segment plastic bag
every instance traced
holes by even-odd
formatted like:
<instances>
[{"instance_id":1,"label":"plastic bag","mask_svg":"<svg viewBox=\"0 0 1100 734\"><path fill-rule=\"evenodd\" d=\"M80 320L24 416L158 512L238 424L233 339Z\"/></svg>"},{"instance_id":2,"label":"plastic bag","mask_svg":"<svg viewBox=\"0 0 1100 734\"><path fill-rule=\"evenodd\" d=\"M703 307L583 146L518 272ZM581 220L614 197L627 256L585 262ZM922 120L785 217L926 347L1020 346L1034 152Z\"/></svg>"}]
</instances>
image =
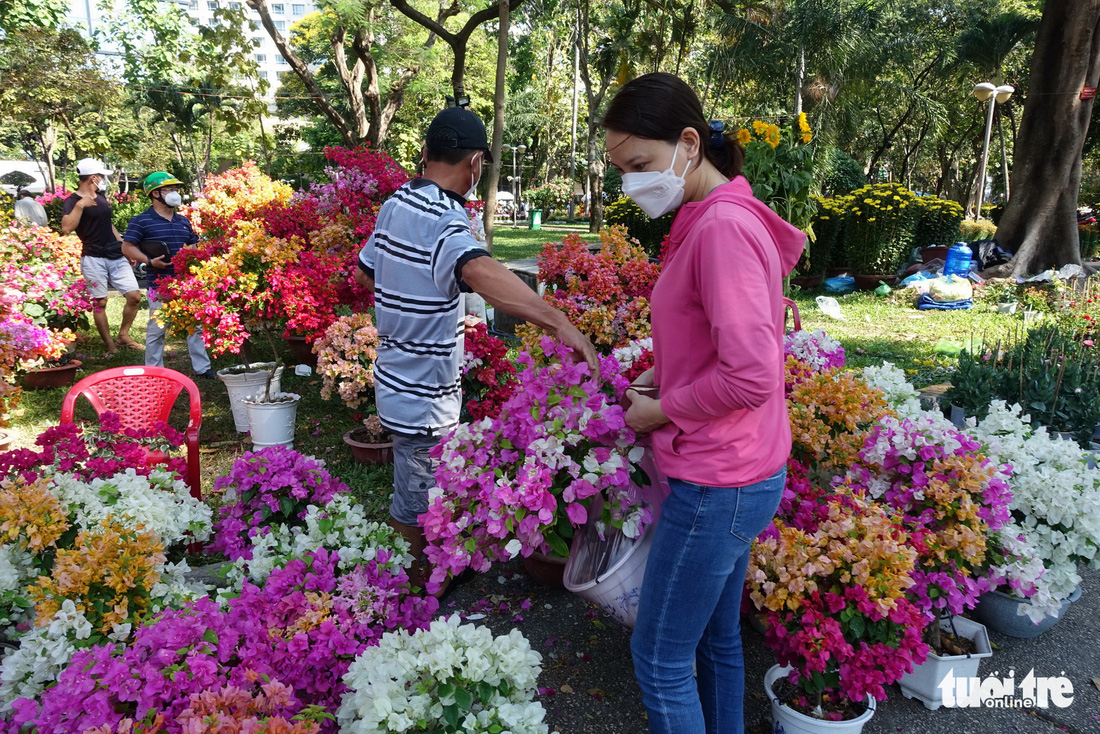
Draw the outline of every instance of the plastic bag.
<instances>
[{"instance_id":1,"label":"plastic bag","mask_svg":"<svg viewBox=\"0 0 1100 734\"><path fill-rule=\"evenodd\" d=\"M816 296L816 302L819 308L825 315L838 320L846 320L846 318L841 312L839 304L835 298L824 296Z\"/></svg>"},{"instance_id":2,"label":"plastic bag","mask_svg":"<svg viewBox=\"0 0 1100 734\"><path fill-rule=\"evenodd\" d=\"M855 278L848 276L838 276L831 278L825 279L823 283L826 292L835 293L847 293L856 290Z\"/></svg>"},{"instance_id":3,"label":"plastic bag","mask_svg":"<svg viewBox=\"0 0 1100 734\"><path fill-rule=\"evenodd\" d=\"M928 295L937 303L947 303L964 301L973 298L973 288L968 279L952 275L950 276L942 276L932 281L929 285Z\"/></svg>"}]
</instances>

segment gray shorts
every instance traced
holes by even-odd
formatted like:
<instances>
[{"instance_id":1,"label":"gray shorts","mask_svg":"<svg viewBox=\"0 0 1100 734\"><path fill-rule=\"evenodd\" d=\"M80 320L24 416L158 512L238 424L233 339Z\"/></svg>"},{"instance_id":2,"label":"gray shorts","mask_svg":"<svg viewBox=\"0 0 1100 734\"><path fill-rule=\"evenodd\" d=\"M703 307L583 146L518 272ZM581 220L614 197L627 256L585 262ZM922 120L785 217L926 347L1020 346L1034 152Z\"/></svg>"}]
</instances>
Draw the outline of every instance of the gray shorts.
<instances>
[{"instance_id":1,"label":"gray shorts","mask_svg":"<svg viewBox=\"0 0 1100 734\"><path fill-rule=\"evenodd\" d=\"M81 256L81 263L82 274L91 297L98 299L107 298L109 287L114 287L123 294L138 290L137 281L129 262L125 257L109 260L105 258L86 256Z\"/></svg>"},{"instance_id":2,"label":"gray shorts","mask_svg":"<svg viewBox=\"0 0 1100 734\"><path fill-rule=\"evenodd\" d=\"M410 436L394 435L393 447L394 457L394 490L389 512L396 521L409 526L419 527L418 516L426 512L428 505L428 493L435 485L434 473L437 462L428 455L429 450L440 442L440 434L430 436L422 435Z\"/></svg>"}]
</instances>

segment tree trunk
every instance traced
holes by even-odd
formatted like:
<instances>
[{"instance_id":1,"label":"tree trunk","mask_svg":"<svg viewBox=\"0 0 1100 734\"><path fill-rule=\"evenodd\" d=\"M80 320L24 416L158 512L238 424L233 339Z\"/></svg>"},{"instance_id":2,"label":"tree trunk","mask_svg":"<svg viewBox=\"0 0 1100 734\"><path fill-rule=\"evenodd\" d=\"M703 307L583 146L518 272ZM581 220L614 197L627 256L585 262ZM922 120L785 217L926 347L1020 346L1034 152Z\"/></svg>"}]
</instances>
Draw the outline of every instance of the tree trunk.
<instances>
[{"instance_id":1,"label":"tree trunk","mask_svg":"<svg viewBox=\"0 0 1100 734\"><path fill-rule=\"evenodd\" d=\"M454 58L451 80L453 91L456 101L465 95L464 82L467 47L469 39L476 28L500 15L497 5L491 5L473 14L456 34L451 32L443 25L447 17L457 13L458 3L441 3L439 19L434 20L412 7L407 0L390 0L390 4L400 12L438 36L451 47ZM509 10L514 11L525 0L509 0Z\"/></svg>"},{"instance_id":2,"label":"tree trunk","mask_svg":"<svg viewBox=\"0 0 1100 734\"><path fill-rule=\"evenodd\" d=\"M495 214L501 163L501 152L503 135L506 94L506 85L510 15L509 0L499 0L499 14L498 53L494 102L494 111L493 134L491 144L493 161L490 167L485 209L483 216L487 249L492 253Z\"/></svg>"},{"instance_id":3,"label":"tree trunk","mask_svg":"<svg viewBox=\"0 0 1100 734\"><path fill-rule=\"evenodd\" d=\"M599 137L600 127L596 120L595 112L589 117L588 160L589 194L590 195L589 208L590 215L589 232L596 233L602 228L604 208L603 195L603 182L605 167L604 158L599 149Z\"/></svg>"},{"instance_id":4,"label":"tree trunk","mask_svg":"<svg viewBox=\"0 0 1100 734\"><path fill-rule=\"evenodd\" d=\"M998 244L1016 253L1013 262L1013 272L1019 276L1070 263L1081 263L1076 215L1077 199L1080 187L1083 149L1093 105L1092 100L1080 100L1082 87L1096 87L1100 78L1100 0L1046 0L1031 66L1028 96L1020 126L1012 174L1014 192L997 231Z\"/></svg>"},{"instance_id":5,"label":"tree trunk","mask_svg":"<svg viewBox=\"0 0 1100 734\"><path fill-rule=\"evenodd\" d=\"M305 86L314 102L340 135L347 146L354 146L360 142L354 129L360 126L353 127L331 103L321 89L308 65L294 52L287 40L276 28L266 0L246 0L247 5L260 15L261 23L274 42L278 50Z\"/></svg>"}]
</instances>

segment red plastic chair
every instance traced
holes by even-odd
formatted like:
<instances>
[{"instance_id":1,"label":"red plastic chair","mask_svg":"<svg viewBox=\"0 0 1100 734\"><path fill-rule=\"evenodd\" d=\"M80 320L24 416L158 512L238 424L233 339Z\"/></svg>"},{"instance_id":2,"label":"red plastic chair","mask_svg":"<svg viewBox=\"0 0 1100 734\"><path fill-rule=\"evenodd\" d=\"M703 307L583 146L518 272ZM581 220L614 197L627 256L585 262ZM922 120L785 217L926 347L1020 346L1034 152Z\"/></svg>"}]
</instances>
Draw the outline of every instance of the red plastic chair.
<instances>
[{"instance_id":1,"label":"red plastic chair","mask_svg":"<svg viewBox=\"0 0 1100 734\"><path fill-rule=\"evenodd\" d=\"M186 389L189 395L190 415L186 431L187 467L186 481L194 498L201 499L201 485L199 459L199 435L202 418L200 394L196 384L188 377L171 369L156 367L117 367L94 373L80 380L69 390L62 403L60 423L74 423L74 408L77 398L83 394L98 414L109 411L117 413L124 428L149 429L158 421L167 423L173 407L180 392Z\"/></svg>"},{"instance_id":2,"label":"red plastic chair","mask_svg":"<svg viewBox=\"0 0 1100 734\"><path fill-rule=\"evenodd\" d=\"M786 320L786 312L788 309L792 312L793 322L793 331L801 331L801 325L799 311L796 303L791 299L783 297L783 301L785 308L784 312L785 322Z\"/></svg>"}]
</instances>

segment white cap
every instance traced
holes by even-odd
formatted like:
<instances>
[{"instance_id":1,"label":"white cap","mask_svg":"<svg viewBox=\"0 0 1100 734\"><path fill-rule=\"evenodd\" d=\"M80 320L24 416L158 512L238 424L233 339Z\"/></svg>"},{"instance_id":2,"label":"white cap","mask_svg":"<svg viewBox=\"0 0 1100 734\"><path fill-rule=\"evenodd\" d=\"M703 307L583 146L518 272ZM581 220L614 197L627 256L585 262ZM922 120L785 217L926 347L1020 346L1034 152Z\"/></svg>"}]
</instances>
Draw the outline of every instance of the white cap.
<instances>
[{"instance_id":1,"label":"white cap","mask_svg":"<svg viewBox=\"0 0 1100 734\"><path fill-rule=\"evenodd\" d=\"M77 162L77 170L78 176L103 175L111 175L112 172L99 160L91 158L85 158Z\"/></svg>"}]
</instances>

